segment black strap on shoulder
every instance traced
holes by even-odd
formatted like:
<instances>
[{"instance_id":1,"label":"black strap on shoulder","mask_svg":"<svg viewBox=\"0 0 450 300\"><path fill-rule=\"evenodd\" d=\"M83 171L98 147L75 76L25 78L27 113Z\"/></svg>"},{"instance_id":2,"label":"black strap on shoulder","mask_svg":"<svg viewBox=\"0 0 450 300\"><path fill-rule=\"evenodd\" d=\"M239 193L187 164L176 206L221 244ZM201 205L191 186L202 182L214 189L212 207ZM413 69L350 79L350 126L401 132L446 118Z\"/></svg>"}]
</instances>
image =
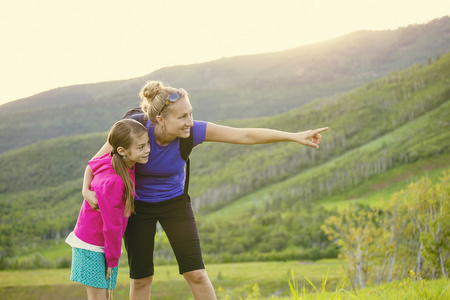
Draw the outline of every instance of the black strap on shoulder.
<instances>
[{"instance_id":1,"label":"black strap on shoulder","mask_svg":"<svg viewBox=\"0 0 450 300\"><path fill-rule=\"evenodd\" d=\"M189 186L190 170L190 162L189 158L186 162L186 172L184 188L184 194L187 195L188 193Z\"/></svg>"},{"instance_id":2,"label":"black strap on shoulder","mask_svg":"<svg viewBox=\"0 0 450 300\"><path fill-rule=\"evenodd\" d=\"M190 130L190 136L187 138L180 138L180 153L183 160L187 161L189 160L189 156L193 148L193 127L191 127Z\"/></svg>"},{"instance_id":3,"label":"black strap on shoulder","mask_svg":"<svg viewBox=\"0 0 450 300\"><path fill-rule=\"evenodd\" d=\"M186 162L186 172L184 190L184 194L187 195L188 193L189 186L190 172L190 161L189 156L193 148L193 127L191 127L190 130L190 136L187 138L180 138L180 153L182 157Z\"/></svg>"}]
</instances>

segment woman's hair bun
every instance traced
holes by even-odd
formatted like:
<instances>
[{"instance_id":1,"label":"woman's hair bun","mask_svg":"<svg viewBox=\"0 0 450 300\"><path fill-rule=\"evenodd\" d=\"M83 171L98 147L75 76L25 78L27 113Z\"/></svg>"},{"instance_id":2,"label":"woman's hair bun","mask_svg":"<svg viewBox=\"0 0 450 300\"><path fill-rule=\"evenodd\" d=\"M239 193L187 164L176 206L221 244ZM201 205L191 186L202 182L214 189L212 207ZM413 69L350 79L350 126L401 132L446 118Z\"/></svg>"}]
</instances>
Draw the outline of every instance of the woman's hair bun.
<instances>
[{"instance_id":1,"label":"woman's hair bun","mask_svg":"<svg viewBox=\"0 0 450 300\"><path fill-rule=\"evenodd\" d=\"M163 85L158 81L148 81L141 90L140 96L143 101L144 99L144 98L149 102L150 102L154 99L156 95L158 95L161 90L163 89Z\"/></svg>"}]
</instances>

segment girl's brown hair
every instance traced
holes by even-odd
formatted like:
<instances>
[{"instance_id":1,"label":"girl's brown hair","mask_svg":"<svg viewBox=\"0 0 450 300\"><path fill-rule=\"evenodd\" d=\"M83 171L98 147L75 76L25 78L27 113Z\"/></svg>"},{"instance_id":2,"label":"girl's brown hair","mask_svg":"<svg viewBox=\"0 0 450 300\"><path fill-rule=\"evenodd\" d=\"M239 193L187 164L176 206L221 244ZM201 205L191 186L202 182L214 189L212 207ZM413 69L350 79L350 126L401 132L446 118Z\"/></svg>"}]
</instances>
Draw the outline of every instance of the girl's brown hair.
<instances>
[{"instance_id":1,"label":"girl's brown hair","mask_svg":"<svg viewBox=\"0 0 450 300\"><path fill-rule=\"evenodd\" d=\"M170 103L167 104L168 107L165 108L166 102L169 95L173 93L178 91L178 89L168 86L164 86L162 82L158 81L148 81L141 89L139 95L142 100L140 106L143 112L145 112L152 123L156 123L157 119L156 118L163 108L164 109L160 115L164 117L170 113Z\"/></svg>"},{"instance_id":2,"label":"girl's brown hair","mask_svg":"<svg viewBox=\"0 0 450 300\"><path fill-rule=\"evenodd\" d=\"M122 179L125 185L125 191L124 195L126 200L124 215L129 216L131 212L135 213L134 206L134 199L133 195L134 189L134 185L126 166L125 161L117 151L117 147L122 147L125 149L129 149L132 145L135 137L138 137L147 132L146 128L139 122L132 119L124 119L115 123L112 127L108 135L108 142L112 147L111 155L112 157L112 165L115 171Z\"/></svg>"}]
</instances>

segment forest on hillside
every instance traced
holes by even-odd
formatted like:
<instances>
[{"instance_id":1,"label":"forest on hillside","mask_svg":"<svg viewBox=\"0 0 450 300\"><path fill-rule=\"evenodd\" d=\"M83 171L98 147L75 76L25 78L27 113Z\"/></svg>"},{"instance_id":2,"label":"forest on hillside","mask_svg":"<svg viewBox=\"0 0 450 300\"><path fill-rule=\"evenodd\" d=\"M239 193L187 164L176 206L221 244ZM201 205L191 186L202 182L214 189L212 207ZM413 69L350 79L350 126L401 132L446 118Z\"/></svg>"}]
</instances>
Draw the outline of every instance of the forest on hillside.
<instances>
[{"instance_id":1,"label":"forest on hillside","mask_svg":"<svg viewBox=\"0 0 450 300\"><path fill-rule=\"evenodd\" d=\"M320 99L302 107L277 116L234 121L225 123L238 126L267 127L290 131L306 130L319 125L330 126L319 151L288 143L247 147L212 143L199 146L192 154L192 174L191 187L193 202L198 213L200 231L206 258L216 262L259 260L314 259L336 256L340 251L320 228L330 216L337 215L337 211L328 211L315 204L315 200L347 191L393 168L436 157L448 157L450 144L450 55L445 55L426 66L415 65L406 70L395 72L384 78L369 83L351 92ZM103 133L60 138L42 142L14 151L0 154L0 207L2 214L0 225L1 268L14 268L39 266L67 266L67 259L52 261L38 255L33 256L32 261L20 261L17 256L32 252L44 244L54 245L73 228L82 201L80 191L82 174L87 161L102 145L107 135ZM254 204L241 209L231 218L214 217L214 222L206 221L207 217L236 202L245 201L246 197ZM174 260L162 234L155 254L159 263L168 263ZM28 176L22 176L25 169Z\"/></svg>"},{"instance_id":2,"label":"forest on hillside","mask_svg":"<svg viewBox=\"0 0 450 300\"><path fill-rule=\"evenodd\" d=\"M449 152L449 124L450 74L449 55L428 67L416 65L403 72L394 72L390 76L370 83L349 93L321 99L301 108L276 117L245 121L236 121L233 125L254 127L267 127L290 131L299 131L322 126L329 126L330 130L324 134L324 142L319 151L296 145L291 143L254 146L250 147L229 145L209 144L193 152L194 171L204 172L192 179L192 194L196 200L197 209L204 211L214 210L237 198L276 182L283 182L265 191L272 197L277 198L277 193L282 193L279 198L287 202L286 194L294 195L298 198L310 200L354 187L376 174L382 173L396 165L413 162L419 159ZM220 199L220 203L214 203L215 199ZM280 190L289 190L289 194Z\"/></svg>"}]
</instances>

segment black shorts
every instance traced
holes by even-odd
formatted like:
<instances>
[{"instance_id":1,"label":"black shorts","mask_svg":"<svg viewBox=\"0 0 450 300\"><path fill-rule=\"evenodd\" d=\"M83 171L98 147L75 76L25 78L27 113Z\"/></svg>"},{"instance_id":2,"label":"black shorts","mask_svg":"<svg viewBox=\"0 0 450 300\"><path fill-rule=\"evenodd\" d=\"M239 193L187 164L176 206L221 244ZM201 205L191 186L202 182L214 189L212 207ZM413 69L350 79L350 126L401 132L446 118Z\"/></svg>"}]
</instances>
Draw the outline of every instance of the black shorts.
<instances>
[{"instance_id":1,"label":"black shorts","mask_svg":"<svg viewBox=\"0 0 450 300\"><path fill-rule=\"evenodd\" d=\"M154 265L153 261L154 241L156 230L156 225L158 221L164 230L170 243L178 263L180 274L195 270L204 269L204 266L196 224L189 196L187 195L181 195L181 196L158 203L151 203L140 201L135 201L135 208L136 214L132 214L129 218L127 228L124 235L125 246L128 254L128 261L130 269L130 278L135 279L139 279L154 275Z\"/></svg>"}]
</instances>

